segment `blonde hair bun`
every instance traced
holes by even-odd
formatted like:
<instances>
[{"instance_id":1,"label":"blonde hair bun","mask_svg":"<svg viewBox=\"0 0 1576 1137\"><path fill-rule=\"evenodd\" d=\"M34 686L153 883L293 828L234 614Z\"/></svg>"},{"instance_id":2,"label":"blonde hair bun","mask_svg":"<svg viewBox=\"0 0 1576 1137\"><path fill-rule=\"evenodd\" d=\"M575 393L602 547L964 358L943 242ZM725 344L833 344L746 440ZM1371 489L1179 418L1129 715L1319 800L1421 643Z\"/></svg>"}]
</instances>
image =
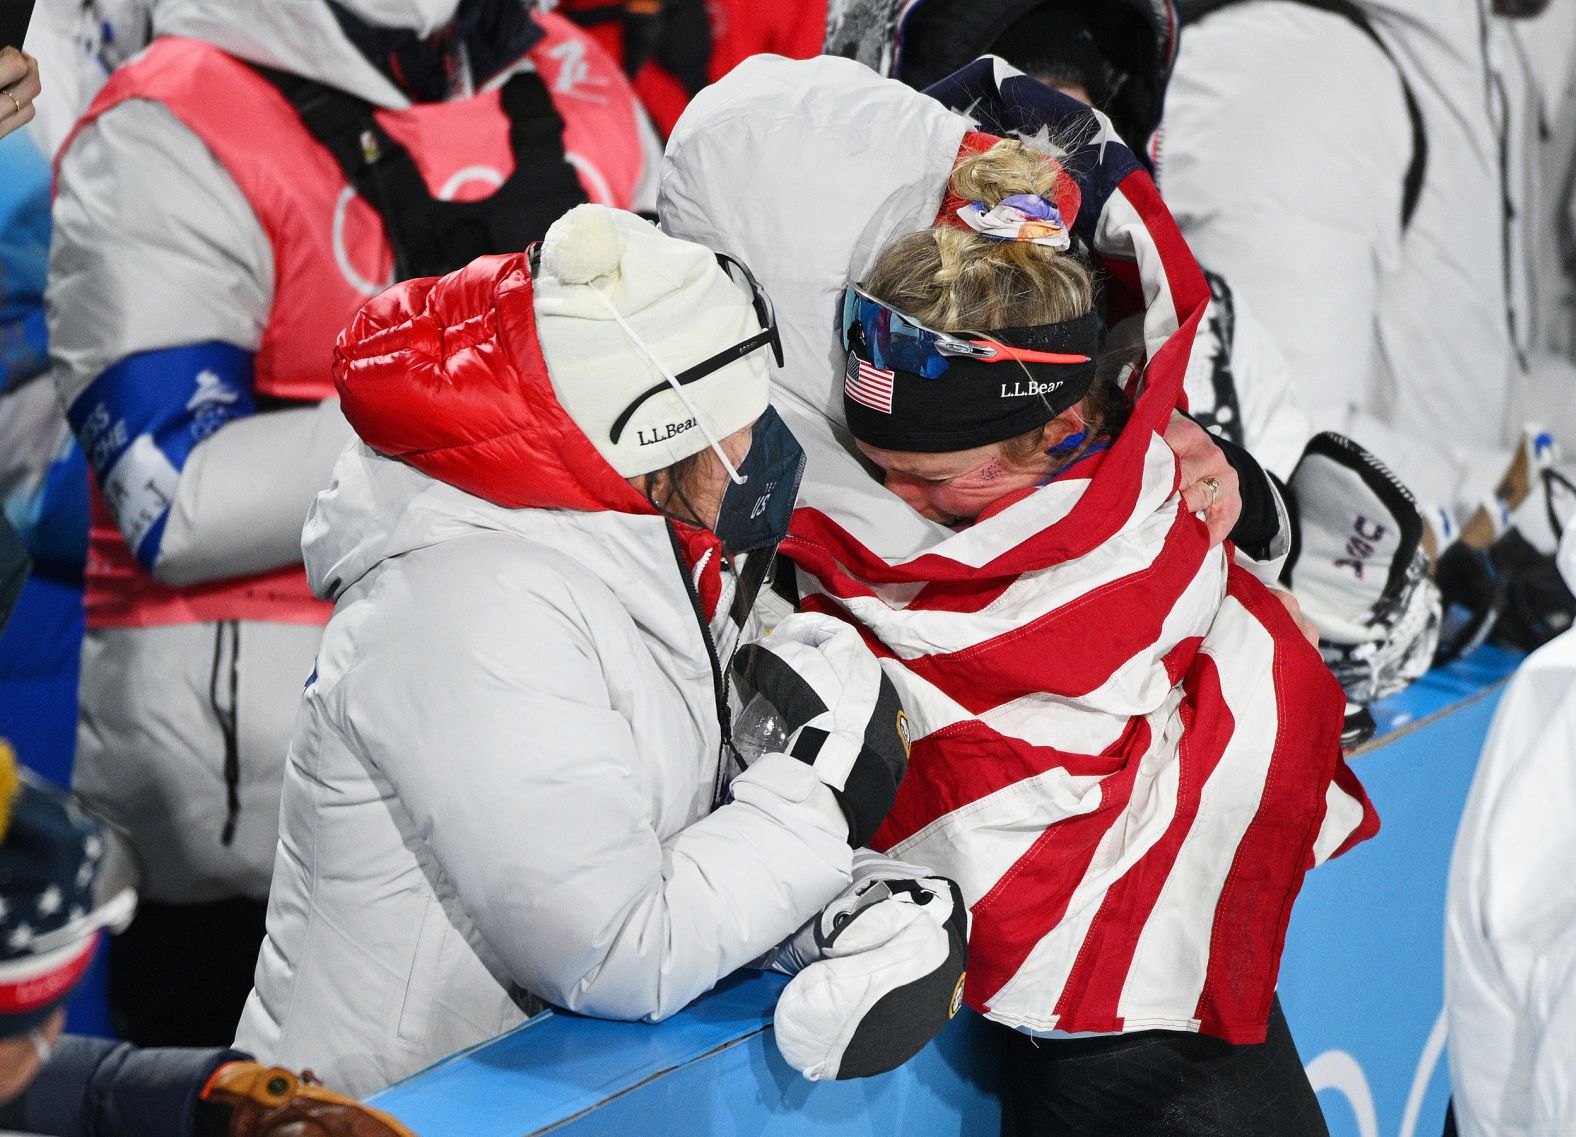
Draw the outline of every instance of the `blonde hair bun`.
<instances>
[{"instance_id":1,"label":"blonde hair bun","mask_svg":"<svg viewBox=\"0 0 1576 1137\"><path fill-rule=\"evenodd\" d=\"M995 239L956 225L942 224L899 238L883 249L865 282L869 292L938 330L982 332L991 328L1050 324L1081 316L1093 306L1093 284L1089 272L1075 255L1028 241ZM1001 140L987 150L962 157L954 168L949 187L959 196L992 209L1005 198L1022 193L1050 197L1062 172L1047 156L1015 140Z\"/></svg>"},{"instance_id":2,"label":"blonde hair bun","mask_svg":"<svg viewBox=\"0 0 1576 1137\"><path fill-rule=\"evenodd\" d=\"M1004 139L987 150L964 156L955 166L950 183L953 192L969 201L980 201L991 209L1007 197L1020 194L1029 194L1051 198L1061 173L1044 154L1016 140Z\"/></svg>"}]
</instances>

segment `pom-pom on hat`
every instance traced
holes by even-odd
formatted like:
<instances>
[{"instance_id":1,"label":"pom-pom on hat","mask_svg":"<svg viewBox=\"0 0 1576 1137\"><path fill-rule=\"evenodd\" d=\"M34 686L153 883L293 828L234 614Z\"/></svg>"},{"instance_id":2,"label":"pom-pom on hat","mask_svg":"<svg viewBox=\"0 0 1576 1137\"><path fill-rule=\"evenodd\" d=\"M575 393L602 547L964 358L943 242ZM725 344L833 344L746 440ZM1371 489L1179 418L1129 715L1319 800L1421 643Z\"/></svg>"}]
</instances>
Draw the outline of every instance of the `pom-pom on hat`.
<instances>
[{"instance_id":1,"label":"pom-pom on hat","mask_svg":"<svg viewBox=\"0 0 1576 1137\"><path fill-rule=\"evenodd\" d=\"M749 292L729 276L710 249L668 236L634 214L591 203L571 209L547 230L534 280L534 309L541 348L557 399L611 467L626 478L659 470L708 447L707 430L718 440L751 424L767 408L768 373L765 353L754 351L684 386L682 396L670 387L639 402L613 441L614 425L651 388L665 380L647 350L674 376L761 331Z\"/></svg>"}]
</instances>

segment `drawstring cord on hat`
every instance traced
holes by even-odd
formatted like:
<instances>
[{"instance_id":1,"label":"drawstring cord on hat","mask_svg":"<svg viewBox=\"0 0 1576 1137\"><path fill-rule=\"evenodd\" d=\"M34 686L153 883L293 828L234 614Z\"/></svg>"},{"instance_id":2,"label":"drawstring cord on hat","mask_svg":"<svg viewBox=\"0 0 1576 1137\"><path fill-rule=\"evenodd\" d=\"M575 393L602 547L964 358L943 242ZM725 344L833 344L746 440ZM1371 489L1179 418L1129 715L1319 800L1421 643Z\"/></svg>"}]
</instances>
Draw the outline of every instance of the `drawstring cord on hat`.
<instances>
[{"instance_id":1,"label":"drawstring cord on hat","mask_svg":"<svg viewBox=\"0 0 1576 1137\"><path fill-rule=\"evenodd\" d=\"M635 346L655 367L684 404L709 444L722 463L732 482L737 485L743 485L746 480L729 459L720 442L676 378L627 322L608 298L593 285L590 289Z\"/></svg>"}]
</instances>

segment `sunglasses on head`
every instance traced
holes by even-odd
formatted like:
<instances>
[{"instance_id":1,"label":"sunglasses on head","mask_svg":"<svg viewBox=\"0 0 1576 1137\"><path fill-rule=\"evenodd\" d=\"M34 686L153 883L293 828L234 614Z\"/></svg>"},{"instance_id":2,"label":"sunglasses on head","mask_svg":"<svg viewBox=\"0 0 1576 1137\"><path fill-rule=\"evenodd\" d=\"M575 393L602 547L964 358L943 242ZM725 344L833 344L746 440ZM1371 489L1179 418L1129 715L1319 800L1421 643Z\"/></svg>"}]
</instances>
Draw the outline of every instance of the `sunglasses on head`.
<instances>
[{"instance_id":1,"label":"sunglasses on head","mask_svg":"<svg viewBox=\"0 0 1576 1137\"><path fill-rule=\"evenodd\" d=\"M766 346L770 346L778 368L783 365L783 351L771 301L747 266L730 255L719 252L714 254L718 262L731 279L748 287L755 315L763 330L674 375L674 380L681 386L694 382ZM610 431L610 440L616 444L636 411L650 398L673 387L665 378L639 394L616 419Z\"/></svg>"},{"instance_id":2,"label":"sunglasses on head","mask_svg":"<svg viewBox=\"0 0 1576 1137\"><path fill-rule=\"evenodd\" d=\"M838 331L843 348L884 371L904 371L928 379L939 379L948 372L952 358L979 363L1013 362L1055 364L1085 364L1091 361L1087 355L1046 352L1014 347L986 338L969 338L932 329L901 310L875 297L851 281L845 288L839 313Z\"/></svg>"}]
</instances>

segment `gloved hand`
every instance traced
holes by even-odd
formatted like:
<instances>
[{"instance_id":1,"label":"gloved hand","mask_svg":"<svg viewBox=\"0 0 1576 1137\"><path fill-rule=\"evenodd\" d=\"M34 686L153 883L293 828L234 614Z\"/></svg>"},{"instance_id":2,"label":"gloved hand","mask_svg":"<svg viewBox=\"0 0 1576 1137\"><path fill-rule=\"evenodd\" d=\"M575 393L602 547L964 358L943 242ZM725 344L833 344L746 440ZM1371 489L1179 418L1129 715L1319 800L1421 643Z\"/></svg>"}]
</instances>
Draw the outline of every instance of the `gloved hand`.
<instances>
[{"instance_id":1,"label":"gloved hand","mask_svg":"<svg viewBox=\"0 0 1576 1137\"><path fill-rule=\"evenodd\" d=\"M780 995L774 1017L775 1037L782 1056L809 1080L856 1078L887 1072L911 1058L939 1032L961 1007L967 953L968 913L957 885L947 878L923 875L927 870L870 854L882 863L866 862L863 875L856 856L855 883L777 953L773 967L803 966ZM917 875L895 879L884 874L902 871Z\"/></svg>"},{"instance_id":2,"label":"gloved hand","mask_svg":"<svg viewBox=\"0 0 1576 1137\"><path fill-rule=\"evenodd\" d=\"M308 1075L299 1076L284 1069L251 1062L232 1062L218 1068L200 1095L206 1117L212 1117L220 1111L212 1107L229 1107L226 1137L416 1137L410 1130L388 1115L318 1086Z\"/></svg>"},{"instance_id":3,"label":"gloved hand","mask_svg":"<svg viewBox=\"0 0 1576 1137\"><path fill-rule=\"evenodd\" d=\"M1447 603L1447 630L1456 633L1440 654L1443 661L1465 653L1486 637L1528 652L1568 629L1576 618L1576 599L1557 567L1556 555L1562 536L1576 515L1576 483L1557 467L1560 452L1552 436L1537 426L1529 426L1492 495L1469 517L1457 540L1442 551L1436 574Z\"/></svg>"},{"instance_id":4,"label":"gloved hand","mask_svg":"<svg viewBox=\"0 0 1576 1137\"><path fill-rule=\"evenodd\" d=\"M796 613L784 619L766 639L741 647L732 666L744 700L759 694L780 711L788 736L783 751L811 766L818 778L832 789L848 821L850 845L863 846L887 816L906 768L909 748L907 720L897 693L855 628L833 617L811 613Z\"/></svg>"},{"instance_id":5,"label":"gloved hand","mask_svg":"<svg viewBox=\"0 0 1576 1137\"><path fill-rule=\"evenodd\" d=\"M1295 513L1299 540L1282 576L1320 633L1320 651L1354 704L1365 704L1406 687L1430 666L1440 631L1440 593L1428 575L1428 559L1422 547L1423 521L1412 495L1381 462L1347 438L1327 431L1311 439L1288 484L1289 504Z\"/></svg>"},{"instance_id":6,"label":"gloved hand","mask_svg":"<svg viewBox=\"0 0 1576 1137\"><path fill-rule=\"evenodd\" d=\"M853 851L850 886L820 914L757 960L751 965L759 969L773 971L792 977L822 958L821 932L820 925L827 913L839 910L853 898L863 894L873 883L935 879L928 868L896 859L867 848L860 848Z\"/></svg>"}]
</instances>

